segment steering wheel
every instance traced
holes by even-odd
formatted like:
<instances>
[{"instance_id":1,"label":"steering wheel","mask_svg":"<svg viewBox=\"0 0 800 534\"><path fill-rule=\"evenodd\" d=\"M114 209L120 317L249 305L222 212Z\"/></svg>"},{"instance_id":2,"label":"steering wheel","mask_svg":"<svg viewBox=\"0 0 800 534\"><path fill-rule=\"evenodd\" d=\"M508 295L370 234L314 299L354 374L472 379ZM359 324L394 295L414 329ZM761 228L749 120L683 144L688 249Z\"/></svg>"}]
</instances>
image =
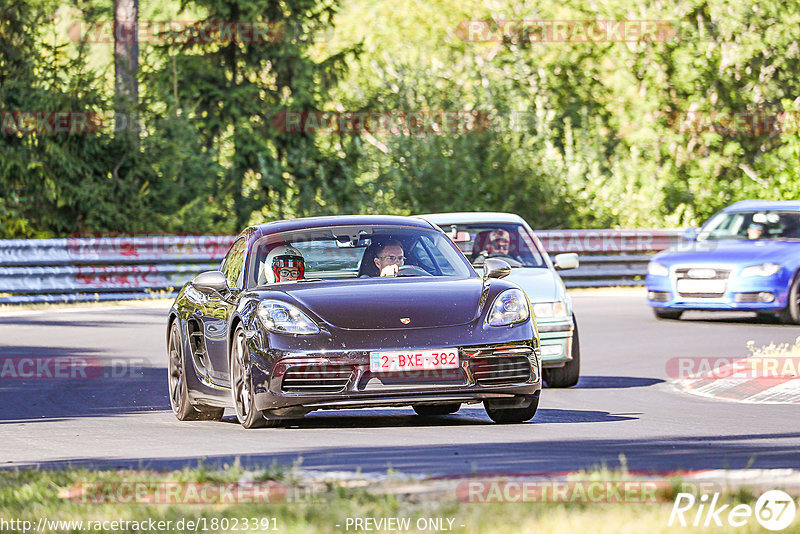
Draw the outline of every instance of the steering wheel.
<instances>
[{"instance_id":1,"label":"steering wheel","mask_svg":"<svg viewBox=\"0 0 800 534\"><path fill-rule=\"evenodd\" d=\"M432 276L430 273L421 268L417 266L411 265L404 265L399 267L398 271L397 276Z\"/></svg>"}]
</instances>

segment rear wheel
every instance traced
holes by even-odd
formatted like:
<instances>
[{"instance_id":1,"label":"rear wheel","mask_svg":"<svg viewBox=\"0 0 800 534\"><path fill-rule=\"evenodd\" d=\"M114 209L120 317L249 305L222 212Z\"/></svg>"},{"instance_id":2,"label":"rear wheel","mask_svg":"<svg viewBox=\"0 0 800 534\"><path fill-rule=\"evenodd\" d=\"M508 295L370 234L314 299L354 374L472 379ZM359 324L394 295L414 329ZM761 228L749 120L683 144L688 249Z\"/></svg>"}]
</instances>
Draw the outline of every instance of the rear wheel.
<instances>
[{"instance_id":1,"label":"rear wheel","mask_svg":"<svg viewBox=\"0 0 800 534\"><path fill-rule=\"evenodd\" d=\"M580 346L577 322L573 314L574 329L573 333L571 354L572 360L565 363L564 367L543 369L542 371L544 380L549 387L556 388L561 388L572 387L578 383L580 374Z\"/></svg>"},{"instance_id":2,"label":"rear wheel","mask_svg":"<svg viewBox=\"0 0 800 534\"><path fill-rule=\"evenodd\" d=\"M657 309L653 309L654 314L657 319L676 320L680 319L684 310L673 310L659 309L655 308Z\"/></svg>"},{"instance_id":3,"label":"rear wheel","mask_svg":"<svg viewBox=\"0 0 800 534\"><path fill-rule=\"evenodd\" d=\"M450 403L452 404L429 405L413 405L412 407L417 414L421 416L441 416L451 414L456 412L460 409L461 405L460 403Z\"/></svg>"},{"instance_id":4,"label":"rear wheel","mask_svg":"<svg viewBox=\"0 0 800 534\"><path fill-rule=\"evenodd\" d=\"M256 428L266 426L267 422L262 413L255 406L255 398L253 392L251 372L251 367L244 329L239 325L235 331L230 354L230 375L232 396L237 418L241 425L245 428Z\"/></svg>"},{"instance_id":5,"label":"rear wheel","mask_svg":"<svg viewBox=\"0 0 800 534\"><path fill-rule=\"evenodd\" d=\"M484 401L484 406L488 416L496 423L521 423L529 420L533 418L538 408L539 400L539 396L529 397L531 403L525 407L505 408L500 404L495 404L495 401L488 400Z\"/></svg>"},{"instance_id":6,"label":"rear wheel","mask_svg":"<svg viewBox=\"0 0 800 534\"><path fill-rule=\"evenodd\" d=\"M171 407L178 420L185 421L210 420L221 420L225 409L200 406L193 406L190 402L186 380L186 366L178 323L177 319L171 324L168 342L168 378Z\"/></svg>"},{"instance_id":7,"label":"rear wheel","mask_svg":"<svg viewBox=\"0 0 800 534\"><path fill-rule=\"evenodd\" d=\"M780 321L786 324L800 324L800 275L795 275L792 285L790 289L787 307L779 313Z\"/></svg>"}]
</instances>

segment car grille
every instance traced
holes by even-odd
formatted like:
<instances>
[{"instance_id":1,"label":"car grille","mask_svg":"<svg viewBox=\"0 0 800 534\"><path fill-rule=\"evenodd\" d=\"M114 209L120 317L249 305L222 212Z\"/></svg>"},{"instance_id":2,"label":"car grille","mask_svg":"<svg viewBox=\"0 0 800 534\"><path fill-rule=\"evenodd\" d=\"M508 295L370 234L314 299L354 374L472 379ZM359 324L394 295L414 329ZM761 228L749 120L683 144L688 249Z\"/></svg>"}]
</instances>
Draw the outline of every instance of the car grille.
<instances>
[{"instance_id":1,"label":"car grille","mask_svg":"<svg viewBox=\"0 0 800 534\"><path fill-rule=\"evenodd\" d=\"M519 383L538 378L533 371L537 369L535 351L529 346L514 345L480 349L462 349L465 356L469 357L470 371L477 384L486 386Z\"/></svg>"},{"instance_id":2,"label":"car grille","mask_svg":"<svg viewBox=\"0 0 800 534\"><path fill-rule=\"evenodd\" d=\"M693 267L683 267L675 269L675 285L677 293L682 297L695 298L719 298L724 295L726 288L726 283L731 273L731 269L724 269L698 266Z\"/></svg>"},{"instance_id":3,"label":"car grille","mask_svg":"<svg viewBox=\"0 0 800 534\"><path fill-rule=\"evenodd\" d=\"M368 370L364 372L358 385L358 390L369 391L404 389L420 389L440 387L458 387L466 384L466 377L460 368L453 369L440 369L416 371L390 372L380 372L374 373Z\"/></svg>"},{"instance_id":4,"label":"car grille","mask_svg":"<svg viewBox=\"0 0 800 534\"><path fill-rule=\"evenodd\" d=\"M698 279L705 279L726 280L729 278L731 270L727 269L708 268L700 267L687 267L685 268L679 268L675 269L675 274L677 279L683 279L687 278ZM708 271L708 273L698 273L701 271ZM703 274L700 276L694 273Z\"/></svg>"},{"instance_id":5,"label":"car grille","mask_svg":"<svg viewBox=\"0 0 800 534\"><path fill-rule=\"evenodd\" d=\"M284 374L281 387L282 391L290 393L336 393L345 389L350 379L353 370L351 366L318 365L299 365L290 367Z\"/></svg>"}]
</instances>

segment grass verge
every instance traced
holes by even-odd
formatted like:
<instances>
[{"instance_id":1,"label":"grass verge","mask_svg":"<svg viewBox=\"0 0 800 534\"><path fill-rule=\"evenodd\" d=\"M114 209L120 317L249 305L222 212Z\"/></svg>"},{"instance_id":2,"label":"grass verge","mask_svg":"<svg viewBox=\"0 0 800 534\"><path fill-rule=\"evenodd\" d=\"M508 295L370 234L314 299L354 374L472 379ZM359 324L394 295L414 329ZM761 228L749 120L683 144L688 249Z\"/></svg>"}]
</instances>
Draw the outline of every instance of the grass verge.
<instances>
[{"instance_id":1,"label":"grass verge","mask_svg":"<svg viewBox=\"0 0 800 534\"><path fill-rule=\"evenodd\" d=\"M639 483L656 480L648 492L621 492L629 497L619 502L619 485L637 481L629 474L604 471L583 472L561 480L563 493L542 491L546 479L527 479L527 483L537 485L538 491L520 492L524 479L451 479L413 480L396 478L390 473L379 481L362 478L329 479L300 476L294 471L275 468L247 472L236 463L221 470L200 468L166 472L144 471L93 471L85 469L0 471L0 528L12 532L285 532L297 533L382 532L528 533L563 532L619 533L660 532L728 532L747 533L764 531L753 516L741 528L727 525L722 513L723 527L704 526L704 513L698 526L692 526L698 506L685 514L688 526L667 526L677 493L690 487L678 479L640 478ZM745 489L720 493L719 505L755 504L757 497ZM796 521L783 532L798 532Z\"/></svg>"}]
</instances>

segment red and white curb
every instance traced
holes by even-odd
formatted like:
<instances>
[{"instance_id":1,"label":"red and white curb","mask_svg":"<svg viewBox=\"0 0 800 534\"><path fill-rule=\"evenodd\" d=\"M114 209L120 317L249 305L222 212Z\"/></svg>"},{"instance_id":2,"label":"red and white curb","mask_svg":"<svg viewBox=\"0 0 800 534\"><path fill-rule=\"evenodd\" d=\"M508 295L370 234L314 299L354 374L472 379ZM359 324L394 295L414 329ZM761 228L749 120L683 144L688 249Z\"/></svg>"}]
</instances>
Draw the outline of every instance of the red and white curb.
<instances>
[{"instance_id":1,"label":"red and white curb","mask_svg":"<svg viewBox=\"0 0 800 534\"><path fill-rule=\"evenodd\" d=\"M800 377L797 366L790 363L800 361L799 358L781 354L772 356L748 357L719 366L711 370L675 380L674 385L681 391L703 397L754 404L800 404ZM760 376L754 376L753 369L765 369L764 362L771 358L784 362L784 367L778 366L773 373L768 372Z\"/></svg>"}]
</instances>

